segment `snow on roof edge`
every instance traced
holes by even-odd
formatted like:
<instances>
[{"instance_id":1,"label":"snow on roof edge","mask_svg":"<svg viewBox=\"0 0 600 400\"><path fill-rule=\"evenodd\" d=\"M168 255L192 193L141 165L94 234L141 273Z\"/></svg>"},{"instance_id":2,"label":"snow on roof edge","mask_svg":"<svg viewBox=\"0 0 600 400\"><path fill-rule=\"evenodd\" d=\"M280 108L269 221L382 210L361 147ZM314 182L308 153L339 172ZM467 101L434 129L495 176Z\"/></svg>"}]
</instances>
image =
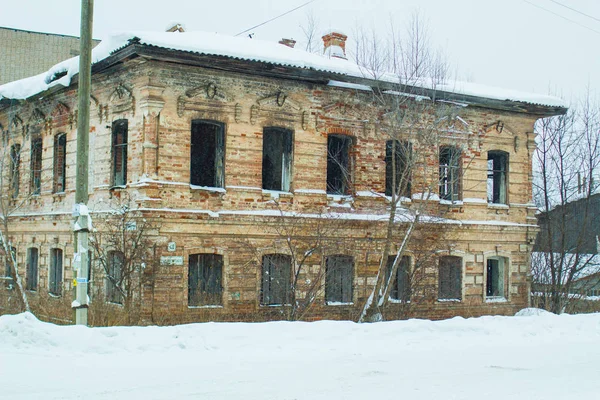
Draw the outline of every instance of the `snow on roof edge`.
<instances>
[{"instance_id":1,"label":"snow on roof edge","mask_svg":"<svg viewBox=\"0 0 600 400\"><path fill-rule=\"evenodd\" d=\"M246 38L228 36L215 33L195 32L174 33L168 32L140 32L132 31L112 35L102 41L92 50L92 62L95 63L108 57L116 51L126 46L134 39L138 39L139 43L164 48L233 58L333 73L356 78L365 78L364 71L352 61L327 57L280 45L279 43ZM559 98L553 96L522 92L514 90L498 88L472 83L456 81L448 81L440 84L428 79L421 79L411 86L433 89L460 95L471 96L502 101L519 102L542 106L567 108L566 102ZM55 65L46 72L31 77L0 85L0 99L25 99L45 91L56 85L69 86L72 78L79 72L79 57L74 57ZM393 83L398 81L398 76L388 73L380 80ZM52 80L57 74L67 73L57 80Z\"/></svg>"}]
</instances>

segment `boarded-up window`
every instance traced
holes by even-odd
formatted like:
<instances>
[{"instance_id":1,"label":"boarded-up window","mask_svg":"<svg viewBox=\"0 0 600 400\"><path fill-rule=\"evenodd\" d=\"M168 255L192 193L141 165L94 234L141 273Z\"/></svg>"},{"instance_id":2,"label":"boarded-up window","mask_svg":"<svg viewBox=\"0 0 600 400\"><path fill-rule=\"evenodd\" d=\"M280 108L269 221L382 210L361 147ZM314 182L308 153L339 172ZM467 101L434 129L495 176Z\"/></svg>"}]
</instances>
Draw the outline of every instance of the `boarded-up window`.
<instances>
[{"instance_id":1,"label":"boarded-up window","mask_svg":"<svg viewBox=\"0 0 600 400\"><path fill-rule=\"evenodd\" d=\"M224 173L225 149L224 124L218 122L201 120L192 120L191 137L190 172L190 184L199 186L224 188Z\"/></svg>"},{"instance_id":2,"label":"boarded-up window","mask_svg":"<svg viewBox=\"0 0 600 400\"><path fill-rule=\"evenodd\" d=\"M53 193L60 193L65 191L66 175L66 134L62 133L54 137L54 153L53 176Z\"/></svg>"},{"instance_id":3,"label":"boarded-up window","mask_svg":"<svg viewBox=\"0 0 600 400\"><path fill-rule=\"evenodd\" d=\"M127 156L128 134L128 120L122 119L113 122L112 129L112 171L113 175L112 180L113 186L125 186L127 182Z\"/></svg>"},{"instance_id":4,"label":"boarded-up window","mask_svg":"<svg viewBox=\"0 0 600 400\"><path fill-rule=\"evenodd\" d=\"M290 189L292 162L293 132L287 129L272 127L264 128L263 135L263 154L262 175L263 189L281 191L289 191Z\"/></svg>"},{"instance_id":5,"label":"boarded-up window","mask_svg":"<svg viewBox=\"0 0 600 400\"><path fill-rule=\"evenodd\" d=\"M58 296L62 295L63 271L63 250L55 248L50 250L49 281L49 293Z\"/></svg>"},{"instance_id":6,"label":"boarded-up window","mask_svg":"<svg viewBox=\"0 0 600 400\"><path fill-rule=\"evenodd\" d=\"M352 141L351 137L343 135L329 135L327 146L327 193L331 194L344 195L349 193L351 182L350 159L350 150Z\"/></svg>"},{"instance_id":7,"label":"boarded-up window","mask_svg":"<svg viewBox=\"0 0 600 400\"><path fill-rule=\"evenodd\" d=\"M10 152L10 180L11 198L17 198L19 194L20 174L20 160L21 144L12 144Z\"/></svg>"},{"instance_id":8,"label":"boarded-up window","mask_svg":"<svg viewBox=\"0 0 600 400\"><path fill-rule=\"evenodd\" d=\"M353 257L342 255L334 255L326 257L326 275L325 298L327 303L353 303L353 274L354 264Z\"/></svg>"},{"instance_id":9,"label":"boarded-up window","mask_svg":"<svg viewBox=\"0 0 600 400\"><path fill-rule=\"evenodd\" d=\"M123 286L123 277L124 257L123 253L116 251L110 251L108 254L107 266L106 289L106 301L118 304L122 304L123 299L121 290Z\"/></svg>"},{"instance_id":10,"label":"boarded-up window","mask_svg":"<svg viewBox=\"0 0 600 400\"><path fill-rule=\"evenodd\" d=\"M507 263L505 259L506 258L498 257L496 258L488 258L487 263L486 290L486 297L505 297L505 267Z\"/></svg>"},{"instance_id":11,"label":"boarded-up window","mask_svg":"<svg viewBox=\"0 0 600 400\"><path fill-rule=\"evenodd\" d=\"M410 143L405 141L391 140L386 142L386 153L385 157L386 169L386 181L385 192L386 196L391 196L393 192L401 196L410 197L411 189L411 171L410 167L412 160L412 147Z\"/></svg>"},{"instance_id":12,"label":"boarded-up window","mask_svg":"<svg viewBox=\"0 0 600 400\"><path fill-rule=\"evenodd\" d=\"M262 278L261 305L283 305L289 303L290 280L291 274L291 256L280 254L263 255L262 270Z\"/></svg>"},{"instance_id":13,"label":"boarded-up window","mask_svg":"<svg viewBox=\"0 0 600 400\"><path fill-rule=\"evenodd\" d=\"M458 148L447 146L442 146L439 151L439 195L441 199L453 201L460 200L460 181L461 167L460 169L461 152Z\"/></svg>"},{"instance_id":14,"label":"boarded-up window","mask_svg":"<svg viewBox=\"0 0 600 400\"><path fill-rule=\"evenodd\" d=\"M37 248L29 248L27 251L26 279L26 289L32 291L36 291L38 284L38 269L39 253Z\"/></svg>"},{"instance_id":15,"label":"boarded-up window","mask_svg":"<svg viewBox=\"0 0 600 400\"><path fill-rule=\"evenodd\" d=\"M487 195L489 203L506 204L507 202L507 184L508 162L509 154L502 151L488 151L487 172Z\"/></svg>"},{"instance_id":16,"label":"boarded-up window","mask_svg":"<svg viewBox=\"0 0 600 400\"><path fill-rule=\"evenodd\" d=\"M223 289L222 285L223 263L223 256L215 254L191 254L189 258L188 289L188 306L222 305L222 295Z\"/></svg>"},{"instance_id":17,"label":"boarded-up window","mask_svg":"<svg viewBox=\"0 0 600 400\"><path fill-rule=\"evenodd\" d=\"M452 256L442 256L439 261L438 298L444 300L461 300L462 296L462 260L460 257Z\"/></svg>"},{"instance_id":18,"label":"boarded-up window","mask_svg":"<svg viewBox=\"0 0 600 400\"><path fill-rule=\"evenodd\" d=\"M41 190L41 184L42 162L42 138L36 138L31 140L31 153L30 168L31 174L30 185L31 194L35 195L40 194Z\"/></svg>"},{"instance_id":19,"label":"boarded-up window","mask_svg":"<svg viewBox=\"0 0 600 400\"><path fill-rule=\"evenodd\" d=\"M390 293L390 298L396 300L400 300L404 302L410 301L411 294L410 267L411 262L409 256L402 256L398 267L396 276L392 283ZM394 255L388 257L386 273L386 278L389 279L392 267L396 256Z\"/></svg>"}]
</instances>

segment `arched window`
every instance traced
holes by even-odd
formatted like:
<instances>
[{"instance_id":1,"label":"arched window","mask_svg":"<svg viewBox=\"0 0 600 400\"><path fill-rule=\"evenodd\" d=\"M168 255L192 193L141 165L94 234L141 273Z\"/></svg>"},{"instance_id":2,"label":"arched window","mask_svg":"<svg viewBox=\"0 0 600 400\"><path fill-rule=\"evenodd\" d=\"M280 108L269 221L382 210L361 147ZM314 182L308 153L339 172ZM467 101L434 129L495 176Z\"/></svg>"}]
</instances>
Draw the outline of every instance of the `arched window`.
<instances>
[{"instance_id":1,"label":"arched window","mask_svg":"<svg viewBox=\"0 0 600 400\"><path fill-rule=\"evenodd\" d=\"M31 149L30 170L31 174L30 181L30 190L31 194L35 195L40 194L41 190L42 157L42 137L36 138L31 138Z\"/></svg>"},{"instance_id":2,"label":"arched window","mask_svg":"<svg viewBox=\"0 0 600 400\"><path fill-rule=\"evenodd\" d=\"M289 304L291 269L291 256L283 254L269 254L263 256L262 265L261 305L282 305Z\"/></svg>"},{"instance_id":3,"label":"arched window","mask_svg":"<svg viewBox=\"0 0 600 400\"><path fill-rule=\"evenodd\" d=\"M217 305L222 305L222 295L223 289L222 285L223 263L223 256L216 254L190 254L188 261L188 306L194 306Z\"/></svg>"},{"instance_id":4,"label":"arched window","mask_svg":"<svg viewBox=\"0 0 600 400\"><path fill-rule=\"evenodd\" d=\"M11 196L13 199L18 197L19 193L20 175L21 144L12 144L10 152L10 179L9 177L10 184Z\"/></svg>"},{"instance_id":5,"label":"arched window","mask_svg":"<svg viewBox=\"0 0 600 400\"><path fill-rule=\"evenodd\" d=\"M54 141L54 153L53 176L53 193L61 193L65 191L66 181L66 134L62 133L55 136Z\"/></svg>"},{"instance_id":6,"label":"arched window","mask_svg":"<svg viewBox=\"0 0 600 400\"><path fill-rule=\"evenodd\" d=\"M113 186L125 186L127 183L127 157L128 135L128 120L124 119L113 121L112 128L112 182Z\"/></svg>"},{"instance_id":7,"label":"arched window","mask_svg":"<svg viewBox=\"0 0 600 400\"><path fill-rule=\"evenodd\" d=\"M326 271L325 294L325 299L328 304L343 303L353 303L353 283L354 261L352 256L340 255L332 255L327 257L326 258Z\"/></svg>"}]
</instances>

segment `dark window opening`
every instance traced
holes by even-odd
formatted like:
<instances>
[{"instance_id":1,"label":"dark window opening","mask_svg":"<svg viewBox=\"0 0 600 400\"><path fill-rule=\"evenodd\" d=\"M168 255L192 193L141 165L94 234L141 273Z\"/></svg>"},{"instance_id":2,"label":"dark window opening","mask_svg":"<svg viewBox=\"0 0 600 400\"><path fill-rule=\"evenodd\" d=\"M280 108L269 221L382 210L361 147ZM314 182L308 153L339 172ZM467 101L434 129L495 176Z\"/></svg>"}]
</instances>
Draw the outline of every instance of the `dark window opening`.
<instances>
[{"instance_id":1,"label":"dark window opening","mask_svg":"<svg viewBox=\"0 0 600 400\"><path fill-rule=\"evenodd\" d=\"M385 158L386 168L385 195L390 197L394 193L406 197L410 197L411 191L411 168L410 164L412 160L412 146L409 142L394 140L390 140L386 142L386 153Z\"/></svg>"},{"instance_id":2,"label":"dark window opening","mask_svg":"<svg viewBox=\"0 0 600 400\"><path fill-rule=\"evenodd\" d=\"M123 282L124 254L118 251L110 251L108 254L106 296L106 300L111 303L122 304L123 298L122 294Z\"/></svg>"},{"instance_id":3,"label":"dark window opening","mask_svg":"<svg viewBox=\"0 0 600 400\"><path fill-rule=\"evenodd\" d=\"M353 257L342 255L334 255L326 257L326 271L325 294L325 300L329 303L353 303L353 274L354 266Z\"/></svg>"},{"instance_id":4,"label":"dark window opening","mask_svg":"<svg viewBox=\"0 0 600 400\"><path fill-rule=\"evenodd\" d=\"M188 306L221 305L223 289L222 285L223 263L223 256L214 254L189 254L188 291Z\"/></svg>"},{"instance_id":5,"label":"dark window opening","mask_svg":"<svg viewBox=\"0 0 600 400\"><path fill-rule=\"evenodd\" d=\"M445 146L440 148L439 153L439 193L440 199L453 201L460 200L460 176L461 170L460 165L461 155L461 151L454 147Z\"/></svg>"},{"instance_id":6,"label":"dark window opening","mask_svg":"<svg viewBox=\"0 0 600 400\"><path fill-rule=\"evenodd\" d=\"M261 305L282 305L289 304L290 283L291 271L291 256L280 254L263 255L262 270Z\"/></svg>"},{"instance_id":7,"label":"dark window opening","mask_svg":"<svg viewBox=\"0 0 600 400\"><path fill-rule=\"evenodd\" d=\"M53 177L53 193L60 193L65 191L66 177L66 134L62 133L54 137L54 154Z\"/></svg>"},{"instance_id":8,"label":"dark window opening","mask_svg":"<svg viewBox=\"0 0 600 400\"><path fill-rule=\"evenodd\" d=\"M396 277L392 283L390 294L390 299L406 302L410 301L411 295L410 268L410 256L402 256L402 257L398 266ZM386 273L386 279L389 279L392 267L396 256L394 255L388 257Z\"/></svg>"},{"instance_id":9,"label":"dark window opening","mask_svg":"<svg viewBox=\"0 0 600 400\"><path fill-rule=\"evenodd\" d=\"M352 142L352 138L344 135L329 135L327 146L327 194L345 195L349 193L351 182L350 159L350 149Z\"/></svg>"},{"instance_id":10,"label":"dark window opening","mask_svg":"<svg viewBox=\"0 0 600 400\"><path fill-rule=\"evenodd\" d=\"M452 256L442 256L439 261L438 294L438 299L443 300L461 300L462 296L462 260L460 257Z\"/></svg>"},{"instance_id":11,"label":"dark window opening","mask_svg":"<svg viewBox=\"0 0 600 400\"><path fill-rule=\"evenodd\" d=\"M489 203L507 204L507 183L508 161L508 153L500 151L488 151L487 172L487 195Z\"/></svg>"},{"instance_id":12,"label":"dark window opening","mask_svg":"<svg viewBox=\"0 0 600 400\"><path fill-rule=\"evenodd\" d=\"M50 250L49 286L49 293L53 295L59 296L62 294L63 272L63 250L55 248Z\"/></svg>"},{"instance_id":13,"label":"dark window opening","mask_svg":"<svg viewBox=\"0 0 600 400\"><path fill-rule=\"evenodd\" d=\"M504 285L505 269L505 263L504 259L500 258L495 258L493 259L487 259L486 293L486 297L504 297L505 295Z\"/></svg>"},{"instance_id":14,"label":"dark window opening","mask_svg":"<svg viewBox=\"0 0 600 400\"><path fill-rule=\"evenodd\" d=\"M87 294L91 299L92 297L92 292L91 288L92 284L92 262L93 252L92 250L88 250L88 263L87 261L88 277Z\"/></svg>"},{"instance_id":15,"label":"dark window opening","mask_svg":"<svg viewBox=\"0 0 600 400\"><path fill-rule=\"evenodd\" d=\"M41 190L42 159L42 138L37 138L31 140L31 158L30 162L31 178L31 194L35 195L40 194Z\"/></svg>"},{"instance_id":16,"label":"dark window opening","mask_svg":"<svg viewBox=\"0 0 600 400\"><path fill-rule=\"evenodd\" d=\"M10 184L11 196L13 199L18 197L19 193L20 173L20 160L21 144L14 144L11 146L10 157Z\"/></svg>"},{"instance_id":17,"label":"dark window opening","mask_svg":"<svg viewBox=\"0 0 600 400\"><path fill-rule=\"evenodd\" d=\"M263 132L263 154L262 175L263 189L281 191L289 191L291 179L292 161L293 133L290 129L272 128L265 128Z\"/></svg>"},{"instance_id":18,"label":"dark window opening","mask_svg":"<svg viewBox=\"0 0 600 400\"><path fill-rule=\"evenodd\" d=\"M113 186L125 186L127 182L127 156L128 134L128 120L122 119L113 122L112 129L112 159L113 157L112 170L113 176L112 178Z\"/></svg>"},{"instance_id":19,"label":"dark window opening","mask_svg":"<svg viewBox=\"0 0 600 400\"><path fill-rule=\"evenodd\" d=\"M199 186L224 188L224 159L225 155L224 134L224 124L217 122L197 120L192 121L191 143L190 166L190 184Z\"/></svg>"},{"instance_id":20,"label":"dark window opening","mask_svg":"<svg viewBox=\"0 0 600 400\"><path fill-rule=\"evenodd\" d=\"M27 251L26 279L26 290L33 291L37 291L38 281L38 271L39 253L37 248L29 248Z\"/></svg>"},{"instance_id":21,"label":"dark window opening","mask_svg":"<svg viewBox=\"0 0 600 400\"><path fill-rule=\"evenodd\" d=\"M6 256L4 260L5 262L5 267L4 276L7 278L11 278L12 280L11 265L13 264L13 260L16 260L16 255L17 255L15 247L11 247L11 255ZM4 253L3 250L2 253Z\"/></svg>"}]
</instances>

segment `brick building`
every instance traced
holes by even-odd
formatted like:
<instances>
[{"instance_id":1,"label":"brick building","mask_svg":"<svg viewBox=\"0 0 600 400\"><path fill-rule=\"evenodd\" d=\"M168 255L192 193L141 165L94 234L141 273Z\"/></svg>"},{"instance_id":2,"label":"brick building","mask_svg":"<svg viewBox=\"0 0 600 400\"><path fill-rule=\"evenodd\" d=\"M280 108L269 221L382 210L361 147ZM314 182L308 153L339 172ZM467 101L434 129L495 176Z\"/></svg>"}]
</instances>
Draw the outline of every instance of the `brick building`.
<instances>
[{"instance_id":1,"label":"brick building","mask_svg":"<svg viewBox=\"0 0 600 400\"><path fill-rule=\"evenodd\" d=\"M40 74L59 62L78 55L79 51L79 38L72 36L28 31L4 27L0 27L0 85L9 82ZM100 42L95 39L94 45Z\"/></svg>"},{"instance_id":2,"label":"brick building","mask_svg":"<svg viewBox=\"0 0 600 400\"><path fill-rule=\"evenodd\" d=\"M402 161L390 152L389 109L374 100L374 92L386 99L402 99L400 110L421 109L415 132L436 125L436 143L418 143L406 124L406 146L425 161L415 164L411 182L403 191L402 210L423 207L428 217L410 244L401 270L407 273L418 267L419 246L427 243L430 258L422 269L426 288L420 295L407 289L406 275L398 274L386 318L398 318L402 307L413 304L410 315L439 318L457 315L509 314L529 305L529 249L537 233L531 187L531 156L535 147L533 127L537 119L566 112L559 99L485 89L474 85L399 85L391 79L366 79L358 67L344 58L344 34L326 35L338 41L331 58L306 53L280 44L197 33L151 33L117 37L99 45L92 78L89 202L97 226L101 226L109 204L131 198L138 220L127 225L127 232L139 231L142 223L153 221L148 235L152 257L142 261L134 294L142 322L166 323L208 320L256 320L288 318L289 303L302 300L316 283L315 299L300 317L355 319L371 290L379 268L389 212L389 188ZM9 204L21 206L9 217L9 235L33 310L42 317L69 320L74 271L71 220L75 185L76 111L76 77L55 71L34 91L21 90L18 83L0 87L0 123L6 154L19 152L4 170ZM111 252L108 269L92 270L92 310L103 305L103 313L123 313L123 302L106 273L117 275L124 256ZM0 290L0 311L7 311L16 297L9 278ZM395 223L392 252L401 241L405 223ZM295 297L290 299L289 282L297 282ZM322 243L317 251L306 244L312 240ZM306 268L296 275L299 259Z\"/></svg>"}]
</instances>

